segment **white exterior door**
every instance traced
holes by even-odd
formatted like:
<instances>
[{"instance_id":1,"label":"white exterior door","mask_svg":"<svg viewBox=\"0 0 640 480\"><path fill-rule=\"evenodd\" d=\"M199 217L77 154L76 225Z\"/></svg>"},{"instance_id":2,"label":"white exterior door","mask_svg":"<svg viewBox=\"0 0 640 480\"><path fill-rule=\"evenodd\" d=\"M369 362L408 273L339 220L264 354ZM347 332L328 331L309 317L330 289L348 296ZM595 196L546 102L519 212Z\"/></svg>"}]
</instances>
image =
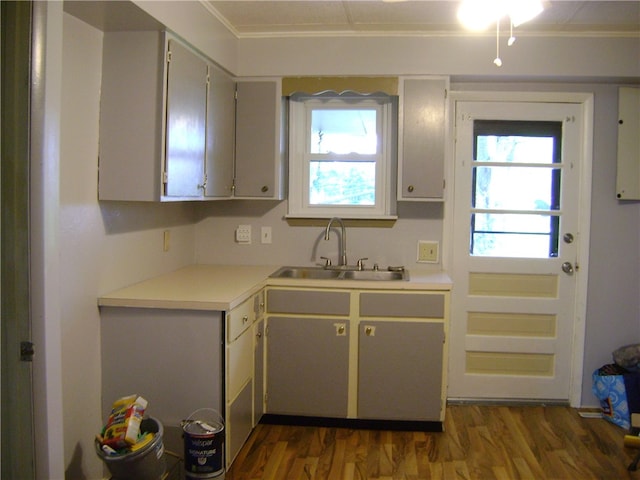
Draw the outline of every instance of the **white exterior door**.
<instances>
[{"instance_id":1,"label":"white exterior door","mask_svg":"<svg viewBox=\"0 0 640 480\"><path fill-rule=\"evenodd\" d=\"M578 319L581 277L586 281L586 250L580 249L588 244L588 217L581 217L581 207L589 211L588 203L581 204L581 193L588 201L589 184L581 174L585 161L585 122L584 105L579 103L508 102L458 101L456 105L455 184L453 226L453 288L448 397L452 399L532 400L576 403L580 386L576 368L581 372L582 364L574 360L582 354L583 340Z\"/></svg>"}]
</instances>

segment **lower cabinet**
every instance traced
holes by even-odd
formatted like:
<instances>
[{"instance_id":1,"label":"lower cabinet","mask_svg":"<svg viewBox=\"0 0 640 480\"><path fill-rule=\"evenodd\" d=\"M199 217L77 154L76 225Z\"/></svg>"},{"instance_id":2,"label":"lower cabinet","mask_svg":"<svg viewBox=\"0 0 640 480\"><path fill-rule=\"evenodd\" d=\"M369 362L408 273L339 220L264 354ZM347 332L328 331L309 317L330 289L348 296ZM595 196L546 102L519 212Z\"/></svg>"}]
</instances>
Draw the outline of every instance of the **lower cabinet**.
<instances>
[{"instance_id":1,"label":"lower cabinet","mask_svg":"<svg viewBox=\"0 0 640 480\"><path fill-rule=\"evenodd\" d=\"M225 426L226 462L227 469L235 458L254 427L262 415L263 401L258 401L258 396L263 397L261 392L263 383L263 347L262 338L263 321L262 316L264 304L262 291L248 299L225 315L227 331L226 341L225 396L226 400L225 413L226 424Z\"/></svg>"},{"instance_id":2,"label":"lower cabinet","mask_svg":"<svg viewBox=\"0 0 640 480\"><path fill-rule=\"evenodd\" d=\"M255 427L264 413L264 400L265 394L264 383L265 379L264 375L265 353L264 330L264 319L255 323L253 328L254 338L254 395L253 426Z\"/></svg>"},{"instance_id":3,"label":"lower cabinet","mask_svg":"<svg viewBox=\"0 0 640 480\"><path fill-rule=\"evenodd\" d=\"M330 319L271 316L268 320L268 330L267 357L268 361L267 394L268 413L273 414L338 417L346 417L348 404L348 376L349 340L348 321Z\"/></svg>"},{"instance_id":4,"label":"lower cabinet","mask_svg":"<svg viewBox=\"0 0 640 480\"><path fill-rule=\"evenodd\" d=\"M402 321L374 321L368 320L360 323L358 349L358 418L390 420L440 420L441 406L442 366L444 334L443 323L408 322Z\"/></svg>"},{"instance_id":5,"label":"lower cabinet","mask_svg":"<svg viewBox=\"0 0 640 480\"><path fill-rule=\"evenodd\" d=\"M266 414L371 420L443 422L445 409L446 333L448 318L448 291L353 290L269 287L267 291L267 373L267 395Z\"/></svg>"},{"instance_id":6,"label":"lower cabinet","mask_svg":"<svg viewBox=\"0 0 640 480\"><path fill-rule=\"evenodd\" d=\"M223 363L222 312L149 308L109 307L101 306L101 311L102 411L105 420L115 400L125 395L138 394L149 400L148 414L159 419L166 429L173 427L178 430L182 422L198 409L209 408L223 412Z\"/></svg>"}]
</instances>

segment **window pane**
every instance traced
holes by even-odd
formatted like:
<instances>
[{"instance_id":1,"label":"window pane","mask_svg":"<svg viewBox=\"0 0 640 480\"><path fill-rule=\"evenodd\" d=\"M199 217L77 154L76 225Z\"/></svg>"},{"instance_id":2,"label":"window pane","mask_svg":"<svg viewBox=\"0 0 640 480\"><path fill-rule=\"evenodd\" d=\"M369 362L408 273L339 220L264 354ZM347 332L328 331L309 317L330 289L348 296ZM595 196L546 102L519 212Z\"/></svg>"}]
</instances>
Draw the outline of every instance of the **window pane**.
<instances>
[{"instance_id":1,"label":"window pane","mask_svg":"<svg viewBox=\"0 0 640 480\"><path fill-rule=\"evenodd\" d=\"M508 136L483 135L477 137L477 142L476 161L485 162L537 163L542 164L553 163L554 155L553 157L554 137Z\"/></svg>"},{"instance_id":2,"label":"window pane","mask_svg":"<svg viewBox=\"0 0 640 480\"><path fill-rule=\"evenodd\" d=\"M376 167L375 162L344 162L310 161L309 191L309 205L344 205L348 206L367 205L375 205L375 173Z\"/></svg>"},{"instance_id":3,"label":"window pane","mask_svg":"<svg viewBox=\"0 0 640 480\"><path fill-rule=\"evenodd\" d=\"M560 169L509 166L507 167L474 167L474 187L473 204L474 208L491 209L524 210L559 210L559 200L557 196L556 182L560 179Z\"/></svg>"},{"instance_id":4,"label":"window pane","mask_svg":"<svg viewBox=\"0 0 640 480\"><path fill-rule=\"evenodd\" d=\"M470 251L472 255L483 256L547 258L557 255L558 241L556 233L558 218L553 216L521 214L474 213L471 219L471 240Z\"/></svg>"},{"instance_id":5,"label":"window pane","mask_svg":"<svg viewBox=\"0 0 640 480\"><path fill-rule=\"evenodd\" d=\"M544 258L549 258L549 236L539 235L513 234L499 234L475 233L473 236L473 241L474 251L471 253L476 256L507 257Z\"/></svg>"},{"instance_id":6,"label":"window pane","mask_svg":"<svg viewBox=\"0 0 640 480\"><path fill-rule=\"evenodd\" d=\"M312 109L311 117L310 154L341 153L375 154L377 150L376 109Z\"/></svg>"}]
</instances>

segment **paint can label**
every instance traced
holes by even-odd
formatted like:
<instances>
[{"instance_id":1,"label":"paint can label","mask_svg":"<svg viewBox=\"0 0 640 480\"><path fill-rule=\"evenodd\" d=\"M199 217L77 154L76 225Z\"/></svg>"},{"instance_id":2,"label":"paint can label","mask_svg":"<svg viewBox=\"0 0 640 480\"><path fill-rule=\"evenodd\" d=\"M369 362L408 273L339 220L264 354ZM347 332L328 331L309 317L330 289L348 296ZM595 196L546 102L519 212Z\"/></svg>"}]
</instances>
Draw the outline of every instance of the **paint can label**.
<instances>
[{"instance_id":1,"label":"paint can label","mask_svg":"<svg viewBox=\"0 0 640 480\"><path fill-rule=\"evenodd\" d=\"M224 471L224 425L216 422L195 420L183 422L184 442L184 452L185 470L187 474L195 474L199 478L209 478L217 476Z\"/></svg>"}]
</instances>

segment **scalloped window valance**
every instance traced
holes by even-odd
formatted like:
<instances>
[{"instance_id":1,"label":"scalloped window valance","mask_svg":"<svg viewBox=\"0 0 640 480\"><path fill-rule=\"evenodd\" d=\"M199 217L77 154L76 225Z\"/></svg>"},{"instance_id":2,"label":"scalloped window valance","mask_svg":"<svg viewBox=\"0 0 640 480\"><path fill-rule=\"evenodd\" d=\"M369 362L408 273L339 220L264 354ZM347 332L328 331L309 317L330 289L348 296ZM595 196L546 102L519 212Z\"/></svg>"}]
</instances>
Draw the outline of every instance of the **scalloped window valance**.
<instances>
[{"instance_id":1,"label":"scalloped window valance","mask_svg":"<svg viewBox=\"0 0 640 480\"><path fill-rule=\"evenodd\" d=\"M394 96L398 95L398 86L399 82L398 77L368 77L346 76L310 77L284 77L282 80L282 96L290 96L295 93L315 94L328 91L331 91L339 93L347 91L355 92L363 94L380 93L380 92Z\"/></svg>"}]
</instances>

